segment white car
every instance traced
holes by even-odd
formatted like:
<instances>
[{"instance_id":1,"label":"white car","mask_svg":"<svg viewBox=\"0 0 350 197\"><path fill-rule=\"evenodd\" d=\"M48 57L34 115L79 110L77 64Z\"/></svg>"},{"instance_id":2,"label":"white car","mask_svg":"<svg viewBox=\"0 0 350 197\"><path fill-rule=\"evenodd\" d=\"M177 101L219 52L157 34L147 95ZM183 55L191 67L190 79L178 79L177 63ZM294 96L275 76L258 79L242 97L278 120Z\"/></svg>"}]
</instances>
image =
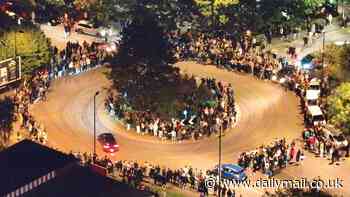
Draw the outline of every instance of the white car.
<instances>
[{"instance_id":1,"label":"white car","mask_svg":"<svg viewBox=\"0 0 350 197\"><path fill-rule=\"evenodd\" d=\"M308 110L307 113L308 119L314 126L319 125L325 125L326 123L326 121L322 111L319 106L315 105L311 106L308 106L307 109Z\"/></svg>"},{"instance_id":2,"label":"white car","mask_svg":"<svg viewBox=\"0 0 350 197\"><path fill-rule=\"evenodd\" d=\"M317 90L308 90L306 91L305 100L305 104L306 106L310 106L317 105L318 103L319 95L319 91Z\"/></svg>"},{"instance_id":3,"label":"white car","mask_svg":"<svg viewBox=\"0 0 350 197\"><path fill-rule=\"evenodd\" d=\"M75 30L77 33L91 35L91 36L100 37L101 35L97 28L90 22L86 20L80 20L75 26Z\"/></svg>"},{"instance_id":4,"label":"white car","mask_svg":"<svg viewBox=\"0 0 350 197\"><path fill-rule=\"evenodd\" d=\"M75 30L77 33L90 35L91 36L97 37L97 42L119 43L121 40L121 33L122 29L121 24L116 22L112 22L106 26L96 27L94 24L87 20L80 20L75 26Z\"/></svg>"},{"instance_id":5,"label":"white car","mask_svg":"<svg viewBox=\"0 0 350 197\"><path fill-rule=\"evenodd\" d=\"M313 78L310 82L308 88L308 90L312 90L316 92L317 92L318 96L320 95L321 89L321 83L319 79L315 78Z\"/></svg>"}]
</instances>

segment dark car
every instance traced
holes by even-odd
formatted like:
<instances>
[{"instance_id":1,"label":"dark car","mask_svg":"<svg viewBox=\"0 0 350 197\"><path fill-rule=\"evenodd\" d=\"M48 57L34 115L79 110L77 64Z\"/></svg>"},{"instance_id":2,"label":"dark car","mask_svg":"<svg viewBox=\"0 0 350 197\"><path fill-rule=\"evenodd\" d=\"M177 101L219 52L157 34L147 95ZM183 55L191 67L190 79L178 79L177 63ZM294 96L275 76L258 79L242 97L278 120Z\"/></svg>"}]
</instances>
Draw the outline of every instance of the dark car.
<instances>
[{"instance_id":1,"label":"dark car","mask_svg":"<svg viewBox=\"0 0 350 197\"><path fill-rule=\"evenodd\" d=\"M100 134L97 139L102 146L104 151L107 153L114 153L118 151L119 150L119 146L116 141L113 135L114 134L108 133L102 133L104 134Z\"/></svg>"}]
</instances>

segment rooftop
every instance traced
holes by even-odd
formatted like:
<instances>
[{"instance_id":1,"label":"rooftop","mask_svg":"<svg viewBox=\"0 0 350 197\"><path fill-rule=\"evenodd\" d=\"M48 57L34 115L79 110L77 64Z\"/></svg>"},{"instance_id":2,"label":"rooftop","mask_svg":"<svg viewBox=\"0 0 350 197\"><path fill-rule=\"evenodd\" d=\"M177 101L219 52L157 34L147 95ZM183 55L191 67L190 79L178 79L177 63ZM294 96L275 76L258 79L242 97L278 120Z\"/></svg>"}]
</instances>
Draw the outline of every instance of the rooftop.
<instances>
[{"instance_id":1,"label":"rooftop","mask_svg":"<svg viewBox=\"0 0 350 197\"><path fill-rule=\"evenodd\" d=\"M86 167L77 166L70 170L66 175L58 177L33 190L32 190L24 195L26 197L76 197L80 196L83 197L114 197L118 196L137 197L148 197L153 196L151 193L134 189L126 184L119 182L107 177L98 174L94 172L90 169Z\"/></svg>"},{"instance_id":2,"label":"rooftop","mask_svg":"<svg viewBox=\"0 0 350 197\"><path fill-rule=\"evenodd\" d=\"M1 196L14 190L54 170L62 168L69 164L76 162L78 160L72 156L68 155L29 140L24 140L0 152L0 172L1 176L0 181L0 196Z\"/></svg>"}]
</instances>

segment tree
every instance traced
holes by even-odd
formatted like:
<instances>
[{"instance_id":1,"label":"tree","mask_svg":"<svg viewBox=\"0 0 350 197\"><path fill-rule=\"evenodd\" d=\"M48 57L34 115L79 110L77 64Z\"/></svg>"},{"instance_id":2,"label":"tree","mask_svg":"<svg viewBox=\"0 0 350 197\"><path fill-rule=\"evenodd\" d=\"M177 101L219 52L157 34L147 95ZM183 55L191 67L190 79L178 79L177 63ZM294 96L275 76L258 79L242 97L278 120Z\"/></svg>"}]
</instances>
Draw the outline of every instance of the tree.
<instances>
[{"instance_id":1,"label":"tree","mask_svg":"<svg viewBox=\"0 0 350 197\"><path fill-rule=\"evenodd\" d=\"M314 9L315 9L321 6L325 3L326 3L326 0L304 0L305 5L309 8Z\"/></svg>"},{"instance_id":2,"label":"tree","mask_svg":"<svg viewBox=\"0 0 350 197\"><path fill-rule=\"evenodd\" d=\"M1 34L0 39L3 43L3 45L0 45L0 51L2 52L0 55L0 59L5 59L10 58L15 56L15 54L22 57L22 70L23 74L31 74L31 72L39 67L43 66L48 64L50 60L50 44L49 40L45 37L44 33L37 28L32 26L26 26L22 27L14 26L10 30L6 30Z\"/></svg>"},{"instance_id":3,"label":"tree","mask_svg":"<svg viewBox=\"0 0 350 197\"><path fill-rule=\"evenodd\" d=\"M11 130L12 130L12 124L14 120L15 117L14 112L14 105L13 101L10 97L6 97L0 100L0 148L7 142L8 142Z\"/></svg>"},{"instance_id":4,"label":"tree","mask_svg":"<svg viewBox=\"0 0 350 197\"><path fill-rule=\"evenodd\" d=\"M342 129L344 133L350 134L350 83L343 83L338 87L337 87L333 93L329 96L328 101L328 109L329 121L336 126Z\"/></svg>"},{"instance_id":5,"label":"tree","mask_svg":"<svg viewBox=\"0 0 350 197\"><path fill-rule=\"evenodd\" d=\"M324 63L326 67L326 71L328 74L330 78L331 82L334 82L336 86L342 82L346 82L350 80L350 46L349 44L341 45L343 46L338 46L334 44L330 44L332 45L327 45L324 52ZM321 52L316 54L316 57L319 63L322 61L322 54Z\"/></svg>"},{"instance_id":6,"label":"tree","mask_svg":"<svg viewBox=\"0 0 350 197\"><path fill-rule=\"evenodd\" d=\"M226 8L233 5L237 5L239 2L239 0L195 0L195 1L199 7L200 10L203 15L209 17L218 18L220 23L225 24L228 20L228 19L227 15L220 12L221 9ZM214 13L214 17L213 15Z\"/></svg>"},{"instance_id":7,"label":"tree","mask_svg":"<svg viewBox=\"0 0 350 197\"><path fill-rule=\"evenodd\" d=\"M162 27L160 27L159 22L152 12L150 12L142 6L138 6L134 11L134 15L141 16L143 17L134 17L132 23L125 28L122 33L123 35L123 39L120 46L118 55L116 59L121 65L129 65L142 64L154 66L155 65L163 65L172 61L173 55L171 46L166 37L166 35Z\"/></svg>"}]
</instances>

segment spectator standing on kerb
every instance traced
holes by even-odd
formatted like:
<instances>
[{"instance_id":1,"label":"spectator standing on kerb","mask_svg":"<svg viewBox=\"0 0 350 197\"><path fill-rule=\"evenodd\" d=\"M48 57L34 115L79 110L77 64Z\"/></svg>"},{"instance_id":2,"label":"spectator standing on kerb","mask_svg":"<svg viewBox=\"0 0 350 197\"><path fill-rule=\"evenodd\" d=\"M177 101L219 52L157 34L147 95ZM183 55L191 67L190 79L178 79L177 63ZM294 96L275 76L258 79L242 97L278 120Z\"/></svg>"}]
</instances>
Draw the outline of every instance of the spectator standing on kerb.
<instances>
[{"instance_id":1,"label":"spectator standing on kerb","mask_svg":"<svg viewBox=\"0 0 350 197\"><path fill-rule=\"evenodd\" d=\"M70 27L69 17L68 13L65 13L64 16L63 20L64 32L64 38L66 39L69 35L70 30L68 29L70 29L69 25Z\"/></svg>"}]
</instances>

